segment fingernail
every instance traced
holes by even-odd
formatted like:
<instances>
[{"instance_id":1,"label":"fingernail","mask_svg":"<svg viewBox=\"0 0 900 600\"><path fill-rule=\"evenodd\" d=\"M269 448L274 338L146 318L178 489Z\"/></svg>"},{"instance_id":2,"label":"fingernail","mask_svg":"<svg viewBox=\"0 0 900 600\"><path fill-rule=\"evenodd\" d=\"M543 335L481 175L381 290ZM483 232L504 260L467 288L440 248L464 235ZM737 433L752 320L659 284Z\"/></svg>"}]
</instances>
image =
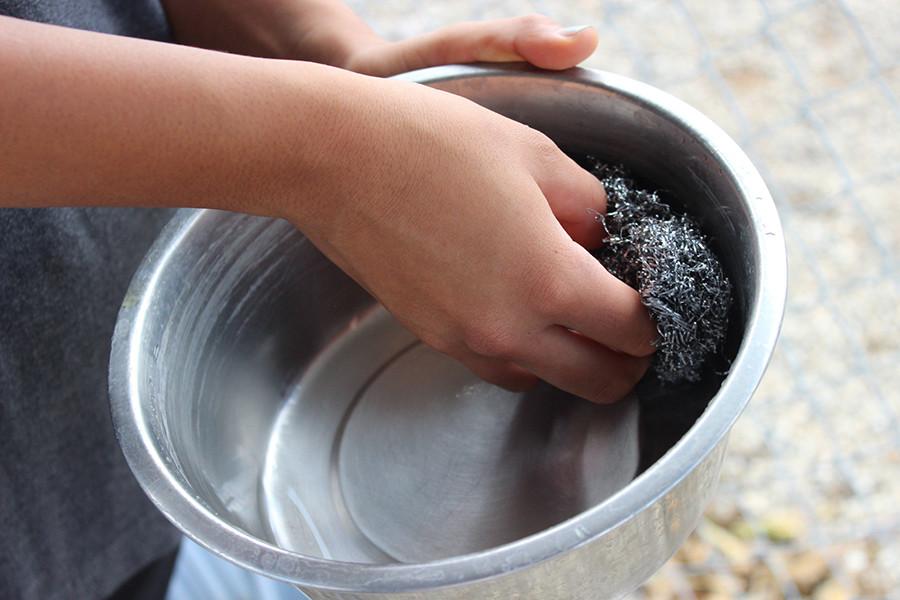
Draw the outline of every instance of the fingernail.
<instances>
[{"instance_id":1,"label":"fingernail","mask_svg":"<svg viewBox=\"0 0 900 600\"><path fill-rule=\"evenodd\" d=\"M575 26L563 28L558 30L558 34L565 37L573 37L577 35L583 31L591 27L591 25L578 25L580 26Z\"/></svg>"}]
</instances>

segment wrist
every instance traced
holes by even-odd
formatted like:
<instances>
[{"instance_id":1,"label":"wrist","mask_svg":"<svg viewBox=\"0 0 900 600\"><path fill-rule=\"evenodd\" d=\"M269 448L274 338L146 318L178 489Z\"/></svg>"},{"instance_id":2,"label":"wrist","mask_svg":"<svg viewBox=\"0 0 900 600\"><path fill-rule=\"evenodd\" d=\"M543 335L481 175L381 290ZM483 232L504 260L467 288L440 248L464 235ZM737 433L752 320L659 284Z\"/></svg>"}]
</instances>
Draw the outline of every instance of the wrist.
<instances>
[{"instance_id":1,"label":"wrist","mask_svg":"<svg viewBox=\"0 0 900 600\"><path fill-rule=\"evenodd\" d=\"M0 109L18 117L4 122L0 150L8 159L0 174L1 204L11 206L77 205L203 207L301 219L322 202L329 185L347 178L347 163L339 153L366 125L365 112L378 102L368 96L386 82L311 63L253 58L33 23L0 17L0 80L18 82L1 90Z\"/></svg>"},{"instance_id":2,"label":"wrist","mask_svg":"<svg viewBox=\"0 0 900 600\"><path fill-rule=\"evenodd\" d=\"M382 38L354 16L353 18L328 20L323 18L316 22L303 24L292 31L291 35L285 36L281 57L286 59L310 61L342 68L348 68L353 56L367 48L386 43Z\"/></svg>"},{"instance_id":3,"label":"wrist","mask_svg":"<svg viewBox=\"0 0 900 600\"><path fill-rule=\"evenodd\" d=\"M254 72L237 87L253 92L245 94L232 117L235 147L227 149L220 175L233 180L226 184L230 191L220 208L287 219L303 229L324 226L338 215L359 194L352 184L362 164L377 159L381 148L383 127L389 114L385 103L396 83L364 76L316 63L254 59Z\"/></svg>"}]
</instances>

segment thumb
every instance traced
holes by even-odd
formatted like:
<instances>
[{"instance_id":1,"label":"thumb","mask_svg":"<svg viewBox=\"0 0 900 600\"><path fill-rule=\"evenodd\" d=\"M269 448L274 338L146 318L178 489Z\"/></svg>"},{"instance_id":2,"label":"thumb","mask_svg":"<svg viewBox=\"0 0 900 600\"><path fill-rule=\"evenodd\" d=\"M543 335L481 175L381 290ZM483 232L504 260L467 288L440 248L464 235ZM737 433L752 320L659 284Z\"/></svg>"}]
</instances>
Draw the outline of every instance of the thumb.
<instances>
[{"instance_id":1,"label":"thumb","mask_svg":"<svg viewBox=\"0 0 900 600\"><path fill-rule=\"evenodd\" d=\"M574 160L565 155L549 138L535 131L537 135L534 171L535 180L546 199L552 212L563 228L574 241L586 248L591 249L599 247L607 233L598 216L606 213L607 205L607 196L601 181L577 164Z\"/></svg>"}]
</instances>

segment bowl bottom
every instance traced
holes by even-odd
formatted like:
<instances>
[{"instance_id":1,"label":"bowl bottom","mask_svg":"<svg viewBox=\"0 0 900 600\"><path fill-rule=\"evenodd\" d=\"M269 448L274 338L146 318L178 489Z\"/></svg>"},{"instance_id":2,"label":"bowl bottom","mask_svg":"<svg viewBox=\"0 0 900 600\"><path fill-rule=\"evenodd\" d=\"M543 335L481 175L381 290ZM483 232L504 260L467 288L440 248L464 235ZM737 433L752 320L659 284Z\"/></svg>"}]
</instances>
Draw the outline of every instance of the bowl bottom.
<instances>
[{"instance_id":1,"label":"bowl bottom","mask_svg":"<svg viewBox=\"0 0 900 600\"><path fill-rule=\"evenodd\" d=\"M561 522L593 506L626 486L636 476L639 460L638 403L630 399L612 406L594 405L544 384L527 393L513 393L483 382L453 360L422 345L384 310L378 307L361 316L318 355L293 386L270 434L260 488L264 517L276 543L289 550L335 560L375 563L428 561L469 553L511 542Z\"/></svg>"}]
</instances>

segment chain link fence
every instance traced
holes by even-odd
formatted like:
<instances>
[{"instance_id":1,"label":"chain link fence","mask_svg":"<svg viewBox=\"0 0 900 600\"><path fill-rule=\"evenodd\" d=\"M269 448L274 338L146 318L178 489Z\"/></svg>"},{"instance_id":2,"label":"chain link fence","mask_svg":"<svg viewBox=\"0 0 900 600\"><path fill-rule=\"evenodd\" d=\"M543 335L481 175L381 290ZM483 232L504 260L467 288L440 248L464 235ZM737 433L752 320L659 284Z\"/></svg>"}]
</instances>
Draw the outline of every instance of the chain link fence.
<instances>
[{"instance_id":1,"label":"chain link fence","mask_svg":"<svg viewBox=\"0 0 900 600\"><path fill-rule=\"evenodd\" d=\"M786 230L791 281L784 331L766 379L732 436L719 493L703 523L673 559L634 596L641 598L900 598L900 283L897 276L900 233L900 5L896 0L510 0L493 2L385 0L377 3L355 0L350 4L385 37L399 39L461 20L499 18L540 11L566 25L593 24L600 31L601 47L586 65L625 74L661 87L704 111L740 143L764 175L776 199Z\"/></svg>"}]
</instances>

